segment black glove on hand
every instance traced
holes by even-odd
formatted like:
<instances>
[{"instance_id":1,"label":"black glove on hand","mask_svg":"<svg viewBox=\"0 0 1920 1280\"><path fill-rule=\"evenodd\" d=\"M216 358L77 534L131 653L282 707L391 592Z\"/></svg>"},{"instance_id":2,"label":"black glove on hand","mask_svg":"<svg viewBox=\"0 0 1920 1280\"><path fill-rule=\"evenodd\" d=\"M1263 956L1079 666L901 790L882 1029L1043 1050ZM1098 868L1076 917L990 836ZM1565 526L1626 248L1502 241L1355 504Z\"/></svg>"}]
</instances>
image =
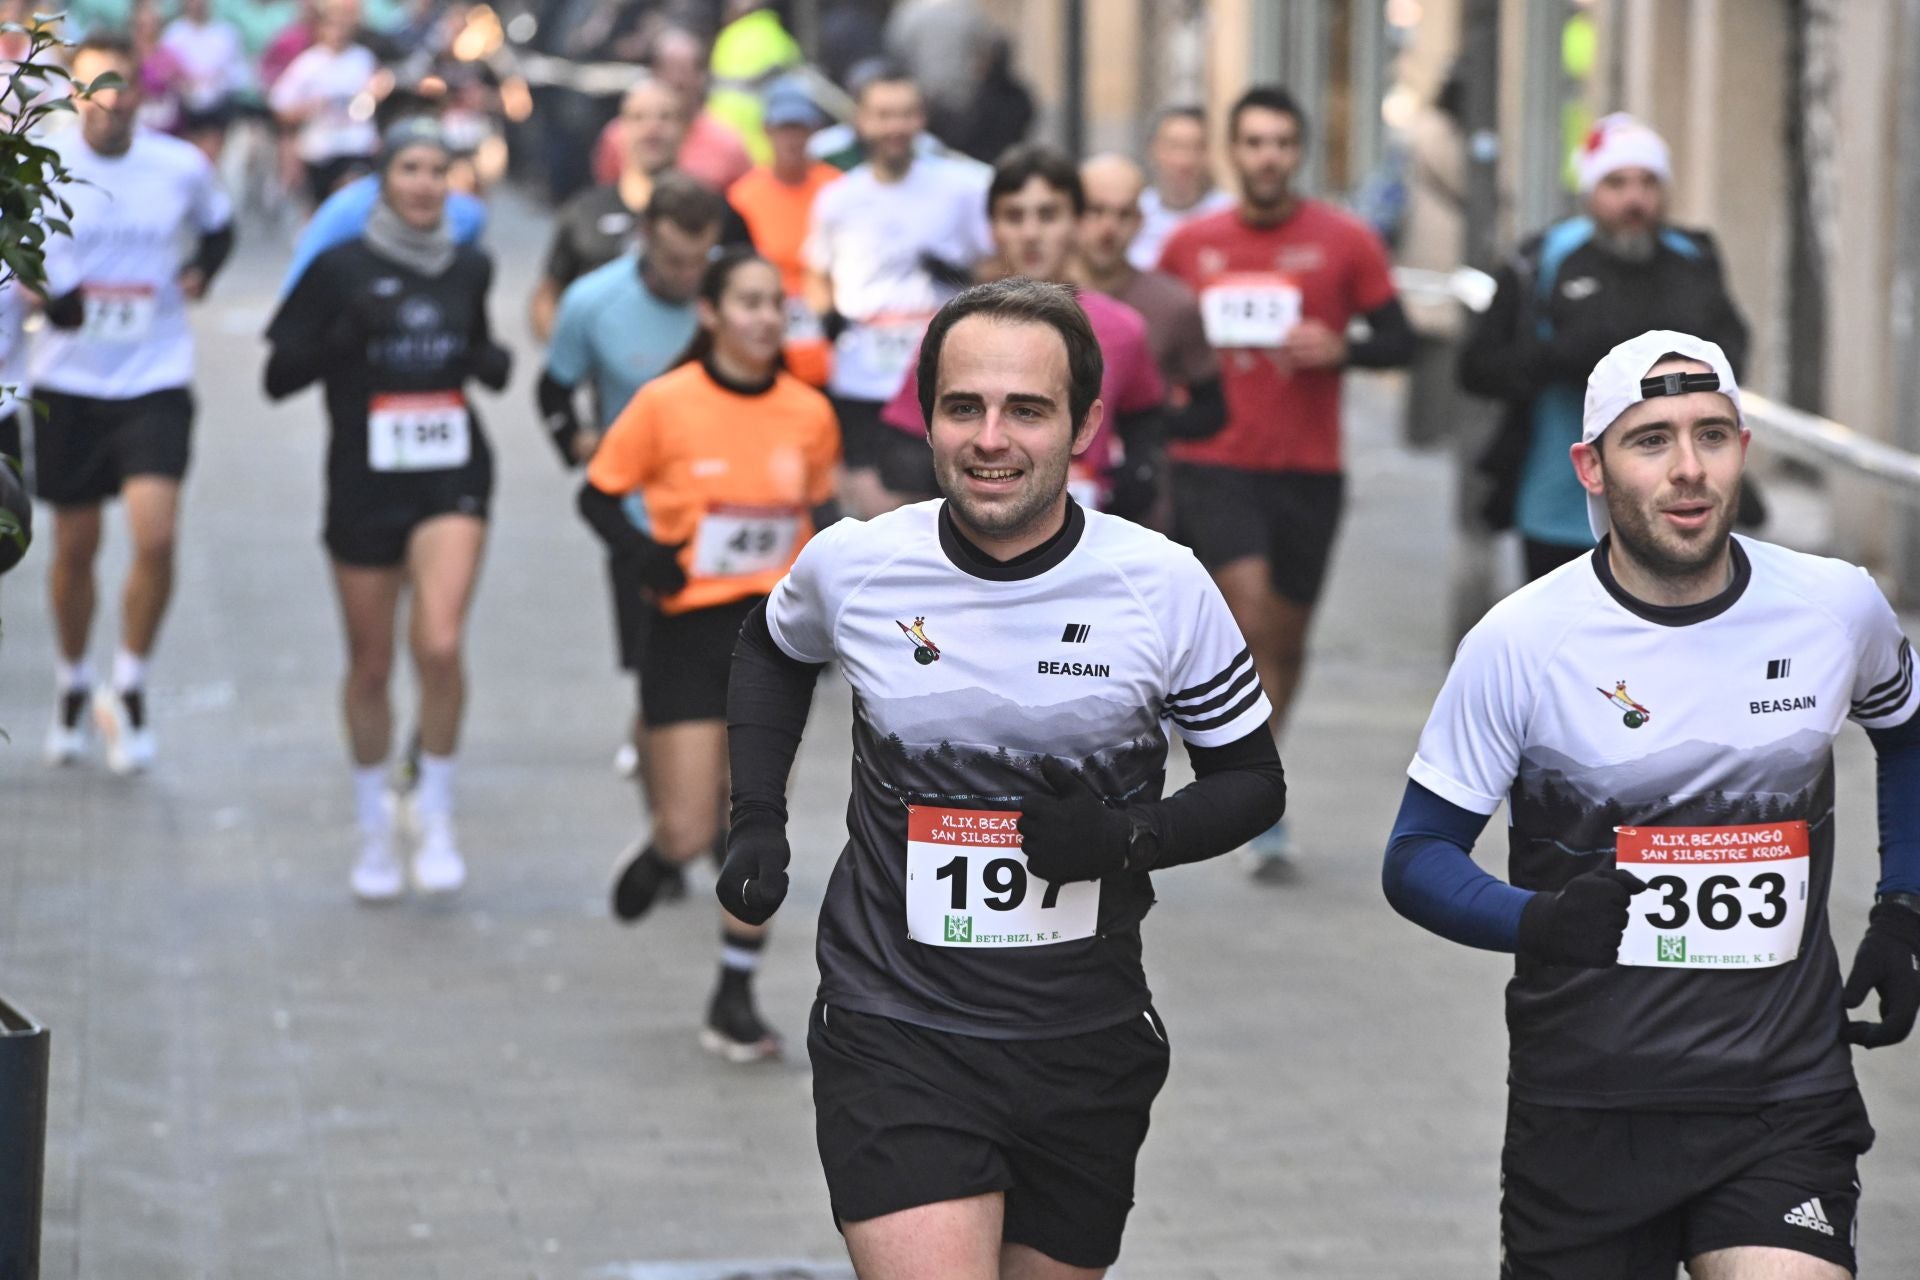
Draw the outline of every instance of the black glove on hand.
<instances>
[{"instance_id":1,"label":"black glove on hand","mask_svg":"<svg viewBox=\"0 0 1920 1280\"><path fill-rule=\"evenodd\" d=\"M1871 990L1879 993L1880 1022L1849 1020L1845 1035L1847 1042L1870 1048L1898 1044L1910 1034L1920 1009L1920 915L1898 904L1882 902L1870 911L1868 928L1861 941L1843 991L1844 1005L1849 1009L1860 1007Z\"/></svg>"},{"instance_id":2,"label":"black glove on hand","mask_svg":"<svg viewBox=\"0 0 1920 1280\"><path fill-rule=\"evenodd\" d=\"M728 834L726 856L718 878L715 894L726 911L746 924L763 925L781 905L788 890L787 867L790 861L790 848L782 825L770 820L733 825Z\"/></svg>"},{"instance_id":3,"label":"black glove on hand","mask_svg":"<svg viewBox=\"0 0 1920 1280\"><path fill-rule=\"evenodd\" d=\"M968 269L948 261L929 251L922 251L918 256L918 263L934 282L945 287L956 289L965 289L973 283L971 273Z\"/></svg>"},{"instance_id":4,"label":"black glove on hand","mask_svg":"<svg viewBox=\"0 0 1920 1280\"><path fill-rule=\"evenodd\" d=\"M57 330L68 331L80 329L85 324L85 303L82 289L76 288L63 294L46 298L44 305L44 312L48 324Z\"/></svg>"},{"instance_id":5,"label":"black glove on hand","mask_svg":"<svg viewBox=\"0 0 1920 1280\"><path fill-rule=\"evenodd\" d=\"M678 560L678 555L687 543L663 544L648 539L644 546L636 546L625 554L631 559L634 580L661 597L672 596L684 589L688 579Z\"/></svg>"},{"instance_id":6,"label":"black glove on hand","mask_svg":"<svg viewBox=\"0 0 1920 1280\"><path fill-rule=\"evenodd\" d=\"M1133 825L1123 812L1108 807L1086 779L1055 758L1045 757L1040 761L1040 773L1051 794L1042 790L1026 795L1018 825L1028 866L1033 874L1054 883L1096 880L1125 868Z\"/></svg>"},{"instance_id":7,"label":"black glove on hand","mask_svg":"<svg viewBox=\"0 0 1920 1280\"><path fill-rule=\"evenodd\" d=\"M1536 892L1521 911L1517 953L1542 963L1606 969L1617 962L1620 942L1628 921L1630 897L1648 887L1637 875L1618 868L1605 868L1576 876L1557 892Z\"/></svg>"}]
</instances>

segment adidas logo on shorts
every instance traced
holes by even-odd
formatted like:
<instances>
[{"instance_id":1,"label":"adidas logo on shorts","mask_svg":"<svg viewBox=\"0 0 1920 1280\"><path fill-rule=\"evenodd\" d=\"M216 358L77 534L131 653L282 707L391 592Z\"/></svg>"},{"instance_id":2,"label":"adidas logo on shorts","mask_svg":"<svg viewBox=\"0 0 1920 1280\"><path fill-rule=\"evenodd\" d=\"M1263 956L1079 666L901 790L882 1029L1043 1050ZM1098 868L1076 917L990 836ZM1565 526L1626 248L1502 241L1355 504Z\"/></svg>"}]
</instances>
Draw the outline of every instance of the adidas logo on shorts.
<instances>
[{"instance_id":1,"label":"adidas logo on shorts","mask_svg":"<svg viewBox=\"0 0 1920 1280\"><path fill-rule=\"evenodd\" d=\"M1814 1230L1828 1236L1833 1236L1835 1232L1826 1215L1819 1199L1815 1197L1784 1214L1784 1221L1790 1224Z\"/></svg>"}]
</instances>

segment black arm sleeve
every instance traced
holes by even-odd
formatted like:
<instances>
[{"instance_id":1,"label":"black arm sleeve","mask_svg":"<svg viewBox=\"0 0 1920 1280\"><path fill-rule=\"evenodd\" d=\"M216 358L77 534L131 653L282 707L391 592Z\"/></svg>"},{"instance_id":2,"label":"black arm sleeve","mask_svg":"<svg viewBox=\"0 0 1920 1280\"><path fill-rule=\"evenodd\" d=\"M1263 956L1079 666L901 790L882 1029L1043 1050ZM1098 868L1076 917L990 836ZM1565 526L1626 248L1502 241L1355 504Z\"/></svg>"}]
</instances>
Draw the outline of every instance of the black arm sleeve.
<instances>
[{"instance_id":1,"label":"black arm sleeve","mask_svg":"<svg viewBox=\"0 0 1920 1280\"><path fill-rule=\"evenodd\" d=\"M490 264L477 304L467 362L467 374L491 390L498 392L505 388L510 376L512 364L511 352L493 340L486 304L492 282L492 272Z\"/></svg>"},{"instance_id":2,"label":"black arm sleeve","mask_svg":"<svg viewBox=\"0 0 1920 1280\"><path fill-rule=\"evenodd\" d=\"M1536 336L1528 331L1534 321L1526 293L1532 286L1532 273L1509 261L1496 274L1496 292L1488 310L1479 317L1458 359L1457 374L1461 388L1473 395L1504 401L1531 401L1545 384L1544 354Z\"/></svg>"},{"instance_id":3,"label":"black arm sleeve","mask_svg":"<svg viewBox=\"0 0 1920 1280\"><path fill-rule=\"evenodd\" d=\"M1217 748L1186 747L1196 775L1195 781L1161 802L1129 807L1127 813L1143 815L1153 828L1154 853L1145 866L1135 865L1134 870L1151 870L1210 859L1239 847L1278 821L1286 809L1285 774L1270 730L1263 724L1236 741Z\"/></svg>"},{"instance_id":4,"label":"black arm sleeve","mask_svg":"<svg viewBox=\"0 0 1920 1280\"><path fill-rule=\"evenodd\" d=\"M187 265L200 271L206 283L210 284L229 258L235 243L235 235L232 223L213 231L202 234L193 257Z\"/></svg>"},{"instance_id":5,"label":"black arm sleeve","mask_svg":"<svg viewBox=\"0 0 1920 1280\"><path fill-rule=\"evenodd\" d=\"M1159 406L1147 409L1116 414L1114 418L1114 427L1131 457L1141 450L1149 449L1164 441L1166 412Z\"/></svg>"},{"instance_id":6,"label":"black arm sleeve","mask_svg":"<svg viewBox=\"0 0 1920 1280\"><path fill-rule=\"evenodd\" d=\"M270 352L264 375L265 393L273 400L284 399L320 379L340 356L337 328L351 319L328 283L329 272L309 270L303 273L291 294L284 299L266 331Z\"/></svg>"},{"instance_id":7,"label":"black arm sleeve","mask_svg":"<svg viewBox=\"0 0 1920 1280\"><path fill-rule=\"evenodd\" d=\"M731 784L730 822L735 828L759 821L784 826L787 820L786 787L809 713L813 688L823 666L798 662L780 650L767 625L764 600L746 616L732 658L727 700L729 757Z\"/></svg>"},{"instance_id":8,"label":"black arm sleeve","mask_svg":"<svg viewBox=\"0 0 1920 1280\"><path fill-rule=\"evenodd\" d=\"M1191 440L1211 437L1224 427L1228 419L1228 410L1221 379L1217 376L1204 381L1189 383L1188 388L1188 402L1185 407L1169 414L1166 423L1167 435L1172 439Z\"/></svg>"},{"instance_id":9,"label":"black arm sleeve","mask_svg":"<svg viewBox=\"0 0 1920 1280\"><path fill-rule=\"evenodd\" d=\"M572 468L580 465L574 451L574 446L581 433L572 388L562 384L553 377L550 370L543 370L535 393L541 420L565 467Z\"/></svg>"},{"instance_id":10,"label":"black arm sleeve","mask_svg":"<svg viewBox=\"0 0 1920 1280\"><path fill-rule=\"evenodd\" d=\"M623 510L620 498L597 488L590 481L582 484L577 496L577 508L583 519L603 541L613 555L654 555L666 550L663 546L636 527Z\"/></svg>"},{"instance_id":11,"label":"black arm sleeve","mask_svg":"<svg viewBox=\"0 0 1920 1280\"><path fill-rule=\"evenodd\" d=\"M1415 336L1399 299L1395 297L1364 316L1371 332L1366 338L1348 345L1347 366L1363 368L1400 368L1411 363L1415 349Z\"/></svg>"}]
</instances>

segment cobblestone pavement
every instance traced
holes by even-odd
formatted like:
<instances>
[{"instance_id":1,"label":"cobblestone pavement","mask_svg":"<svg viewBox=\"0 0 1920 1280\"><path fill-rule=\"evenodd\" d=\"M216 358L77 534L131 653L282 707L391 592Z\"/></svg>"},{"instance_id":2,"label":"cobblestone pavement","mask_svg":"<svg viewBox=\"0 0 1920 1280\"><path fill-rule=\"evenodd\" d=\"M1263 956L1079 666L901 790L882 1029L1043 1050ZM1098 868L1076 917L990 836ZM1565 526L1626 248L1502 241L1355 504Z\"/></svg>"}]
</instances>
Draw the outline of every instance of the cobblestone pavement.
<instances>
[{"instance_id":1,"label":"cobblestone pavement","mask_svg":"<svg viewBox=\"0 0 1920 1280\"><path fill-rule=\"evenodd\" d=\"M48 1280L193 1277L694 1280L737 1274L848 1276L815 1161L805 1052L750 1070L721 1068L694 1043L715 952L715 913L704 890L628 932L605 917L606 872L640 820L632 790L608 766L629 713L630 690L615 677L600 558L532 417L533 349L520 318L543 227L509 200L491 237L502 261L493 314L522 354L511 392L483 407L500 454L496 520L472 636L470 729L462 751L461 810L473 881L455 903L359 909L345 892L352 811L337 715L338 624L317 536L322 431L316 397L267 408L258 389L261 330L282 256L256 236L199 320L205 371L176 602L152 680L162 759L152 776L119 781L95 766L50 773L36 759L50 691L43 548L4 585L0 757L0 987L55 1029L43 1272ZM1413 740L1446 665L1447 467L1395 445L1382 388L1360 386L1352 430L1354 498L1286 759L1306 876L1289 889L1254 888L1231 861L1171 872L1146 930L1150 972L1175 1045L1175 1072L1157 1108L1120 1275L1127 1279L1291 1276L1440 1280L1493 1276L1502 1089L1501 958L1442 944L1393 917L1378 891L1378 860ZM761 986L769 1017L797 1038L814 984L811 918L843 831L849 706L839 684L824 686L796 778L796 879ZM1867 1276L1920 1274L1920 1045L1863 1058L1880 1144L1868 1160L1861 1241ZM1862 735L1842 747L1843 830L1835 931L1850 953L1874 879L1871 759Z\"/></svg>"}]
</instances>

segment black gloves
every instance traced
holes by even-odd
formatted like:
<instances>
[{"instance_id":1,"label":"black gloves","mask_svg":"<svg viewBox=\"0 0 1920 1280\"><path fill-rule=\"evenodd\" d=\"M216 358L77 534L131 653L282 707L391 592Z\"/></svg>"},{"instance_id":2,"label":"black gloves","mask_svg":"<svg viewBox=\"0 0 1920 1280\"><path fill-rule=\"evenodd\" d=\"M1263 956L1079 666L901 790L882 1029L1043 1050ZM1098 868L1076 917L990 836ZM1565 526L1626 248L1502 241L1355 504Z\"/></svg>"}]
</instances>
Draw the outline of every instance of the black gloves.
<instances>
[{"instance_id":1,"label":"black gloves","mask_svg":"<svg viewBox=\"0 0 1920 1280\"><path fill-rule=\"evenodd\" d=\"M1043 791L1026 795L1018 825L1029 870L1043 879L1055 883L1097 880L1126 868L1133 825L1124 812L1108 807L1086 779L1055 758L1043 757L1039 769L1050 794Z\"/></svg>"},{"instance_id":2,"label":"black gloves","mask_svg":"<svg viewBox=\"0 0 1920 1280\"><path fill-rule=\"evenodd\" d=\"M1536 892L1521 911L1517 953L1542 963L1604 969L1616 964L1620 942L1628 921L1630 897L1648 887L1637 875L1618 868L1605 868L1576 876L1557 892Z\"/></svg>"},{"instance_id":3,"label":"black gloves","mask_svg":"<svg viewBox=\"0 0 1920 1280\"><path fill-rule=\"evenodd\" d=\"M919 265L936 284L957 290L965 289L973 283L971 271L967 268L950 262L929 251L922 251L917 259Z\"/></svg>"},{"instance_id":4,"label":"black gloves","mask_svg":"<svg viewBox=\"0 0 1920 1280\"><path fill-rule=\"evenodd\" d=\"M1898 1044L1910 1034L1920 1009L1920 914L1896 903L1882 902L1871 909L1868 928L1859 946L1842 994L1846 1009L1859 1008L1871 990L1879 993L1880 1022L1849 1020L1844 1036L1848 1042L1870 1048Z\"/></svg>"},{"instance_id":5,"label":"black gloves","mask_svg":"<svg viewBox=\"0 0 1920 1280\"><path fill-rule=\"evenodd\" d=\"M44 312L48 324L57 330L68 331L80 329L85 324L85 305L83 291L78 287L63 294L46 297L44 304Z\"/></svg>"},{"instance_id":6,"label":"black gloves","mask_svg":"<svg viewBox=\"0 0 1920 1280\"><path fill-rule=\"evenodd\" d=\"M725 910L743 922L752 925L764 924L780 906L788 890L789 845L782 824L769 820L733 824L728 834L726 855L715 891Z\"/></svg>"},{"instance_id":7,"label":"black gloves","mask_svg":"<svg viewBox=\"0 0 1920 1280\"><path fill-rule=\"evenodd\" d=\"M829 343L835 343L848 327L850 323L847 318L836 310L830 310L821 317L821 327L823 335Z\"/></svg>"},{"instance_id":8,"label":"black gloves","mask_svg":"<svg viewBox=\"0 0 1920 1280\"><path fill-rule=\"evenodd\" d=\"M688 579L678 560L678 555L686 543L664 544L647 539L644 544L636 542L618 554L630 561L634 579L661 598L672 596L684 589Z\"/></svg>"}]
</instances>

